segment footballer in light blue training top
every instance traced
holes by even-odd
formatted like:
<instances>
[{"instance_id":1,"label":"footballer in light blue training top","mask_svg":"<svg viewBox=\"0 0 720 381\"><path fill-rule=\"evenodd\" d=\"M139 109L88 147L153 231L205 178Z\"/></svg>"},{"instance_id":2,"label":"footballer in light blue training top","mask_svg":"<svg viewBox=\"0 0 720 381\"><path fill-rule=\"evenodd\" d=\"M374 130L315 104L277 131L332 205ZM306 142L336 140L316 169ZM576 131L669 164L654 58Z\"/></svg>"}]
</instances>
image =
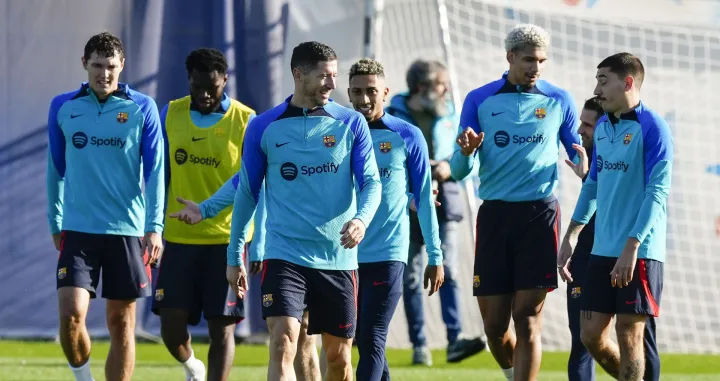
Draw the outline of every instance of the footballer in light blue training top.
<instances>
[{"instance_id":1,"label":"footballer in light blue training top","mask_svg":"<svg viewBox=\"0 0 720 381\"><path fill-rule=\"evenodd\" d=\"M476 135L484 134L484 141L475 151L470 147L458 147L451 161L453 177L463 180L472 170L480 177L479 196L483 201L478 215L474 294L478 296L509 294L518 290L557 288L557 281L555 264L558 244L559 218L559 205L553 194L557 184L559 152L562 145L572 160L576 155L573 145L580 142L577 132L578 120L575 105L568 92L539 78L546 58L515 53L509 70L499 79L470 92L465 99L460 120L461 139L471 139L468 143L478 143ZM542 45L531 38L545 33L540 28L533 26L514 30L508 36L508 52L531 44Z\"/></svg>"},{"instance_id":2,"label":"footballer in light blue training top","mask_svg":"<svg viewBox=\"0 0 720 381\"><path fill-rule=\"evenodd\" d=\"M663 274L663 264L666 256L667 200L670 189L673 158L673 143L668 125L659 115L640 101L640 88L644 75L644 69L639 59L628 53L619 53L604 60L598 67L596 92L606 115L600 119L595 129L593 153L589 177L583 186L566 238L572 238L587 222L595 211L596 215L595 239L590 258L584 288L583 310L611 314L630 314L658 316ZM632 81L632 89L626 92L624 85Z\"/></svg>"},{"instance_id":3,"label":"footballer in light blue training top","mask_svg":"<svg viewBox=\"0 0 720 381\"><path fill-rule=\"evenodd\" d=\"M371 222L380 202L381 186L367 122L359 113L339 105L328 98L335 85L337 56L330 47L316 42L305 42L294 49L291 61L296 88L294 94L279 105L259 115L251 121L245 136L242 162L234 204L228 260L228 278L232 285L236 283L230 272L239 271L237 278L242 280L242 256L247 228L255 210L264 180L266 210L264 260L262 275L263 315L271 326L279 321L288 325L286 317L296 317L298 326L306 307L319 313L310 313L309 334L323 333L345 339L337 342L338 348L328 348L328 353L349 351L356 320L356 292L357 246ZM250 253L251 263L260 260L256 251ZM270 371L276 365L271 354Z\"/></svg>"},{"instance_id":4,"label":"footballer in light blue training top","mask_svg":"<svg viewBox=\"0 0 720 381\"><path fill-rule=\"evenodd\" d=\"M535 380L540 367L539 344L529 332L540 332L539 308L548 291L558 287L556 263L560 225L559 204L553 193L557 185L560 147L564 147L571 161L577 157L576 149L582 149L576 129L578 125L576 106L567 91L539 78L547 61L550 38L547 32L535 24L516 25L507 35L505 45L509 70L500 78L470 92L465 98L460 120L460 133L457 140L458 146L451 160L451 175L459 181L474 171L480 178L479 196L483 201L478 212L475 266L473 281L473 292L478 298L491 352L507 377ZM518 346L514 348L515 358L527 358L517 370L513 368L507 345L511 339L507 333L511 315L516 326L531 328L516 330Z\"/></svg>"},{"instance_id":5,"label":"footballer in light blue training top","mask_svg":"<svg viewBox=\"0 0 720 381\"><path fill-rule=\"evenodd\" d=\"M152 98L133 90L121 83L107 97L100 97L93 87L94 83L83 83L79 89L56 96L51 103L48 121L49 137L48 187L49 219L52 234L62 233L62 246L58 269L58 288L67 286L86 288L94 298L102 267L107 268L103 273L103 297L110 299L126 299L150 296L151 292L141 238L156 234L159 241L163 228L163 208L165 195L163 141L157 106Z\"/></svg>"},{"instance_id":6,"label":"footballer in light blue training top","mask_svg":"<svg viewBox=\"0 0 720 381\"><path fill-rule=\"evenodd\" d=\"M57 284L60 342L76 381L93 381L90 365L90 340L85 321L90 298L95 298L102 273L102 297L108 299L106 310L109 334L113 342L127 344L113 349L109 363L115 374L123 373L128 380L132 375L134 360L135 299L150 296L152 289L149 264L156 263L162 250L163 212L165 194L163 140L157 107L153 99L118 82L124 66L124 48L121 40L107 31L91 37L85 46L82 62L89 79L77 89L54 97L50 105L48 119L49 147L47 177L48 219L55 246L60 252L57 264Z\"/></svg>"},{"instance_id":7,"label":"footballer in light blue training top","mask_svg":"<svg viewBox=\"0 0 720 381\"><path fill-rule=\"evenodd\" d=\"M431 295L439 289L443 282L444 270L433 194L428 148L419 128L384 112L383 104L389 91L385 86L384 70L382 64L370 59L362 59L351 67L348 94L354 108L368 120L372 142L382 184L382 197L376 214L358 248L359 274L358 328L357 339L359 357L357 380L381 381L389 379L389 370L385 354L385 347L389 325L402 292L402 282L410 244L409 195L417 209L428 256L428 266L425 273L425 284L431 283Z\"/></svg>"}]
</instances>

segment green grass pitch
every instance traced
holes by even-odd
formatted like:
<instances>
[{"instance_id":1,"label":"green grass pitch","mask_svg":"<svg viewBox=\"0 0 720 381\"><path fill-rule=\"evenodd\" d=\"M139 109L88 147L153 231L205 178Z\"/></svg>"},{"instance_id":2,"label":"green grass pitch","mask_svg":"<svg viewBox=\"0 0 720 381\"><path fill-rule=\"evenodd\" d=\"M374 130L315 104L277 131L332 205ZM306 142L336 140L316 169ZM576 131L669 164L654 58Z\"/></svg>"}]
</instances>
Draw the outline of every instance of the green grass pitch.
<instances>
[{"instance_id":1,"label":"green grass pitch","mask_svg":"<svg viewBox=\"0 0 720 381\"><path fill-rule=\"evenodd\" d=\"M0 341L0 381L74 381L57 343L40 342ZM389 350L387 354L393 380L398 381L484 380L489 381L505 381L490 354L486 352L457 364L445 364L443 351L433 351L434 366L430 368L410 366L410 350ZM720 381L720 355L683 355L667 354L662 356L662 381ZM163 345L151 343L139 343L137 349L137 362L133 379L139 381L184 380L183 369L170 357ZM235 363L230 380L265 380L268 354L265 346L239 345L236 350ZM545 352L543 356L543 364L538 381L554 381L567 380L566 372L567 352ZM103 372L103 363L109 347L107 342L98 342L93 345L91 361L93 376L97 381L105 380ZM206 344L195 344L194 348L197 357L205 361L208 349ZM603 371L598 369L598 381L610 381ZM353 352L353 360L357 362L357 352Z\"/></svg>"}]
</instances>

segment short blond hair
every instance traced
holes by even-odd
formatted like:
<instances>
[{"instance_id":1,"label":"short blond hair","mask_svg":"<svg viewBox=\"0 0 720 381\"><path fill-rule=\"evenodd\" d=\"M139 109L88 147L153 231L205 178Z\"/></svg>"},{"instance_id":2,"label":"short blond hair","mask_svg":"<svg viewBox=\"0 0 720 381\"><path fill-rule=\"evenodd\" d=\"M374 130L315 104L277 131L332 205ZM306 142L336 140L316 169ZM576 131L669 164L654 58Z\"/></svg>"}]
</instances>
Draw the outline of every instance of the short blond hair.
<instances>
[{"instance_id":1,"label":"short blond hair","mask_svg":"<svg viewBox=\"0 0 720 381\"><path fill-rule=\"evenodd\" d=\"M363 75L376 75L384 78L384 68L382 64L375 60L370 58L362 58L351 66L349 73L349 77L351 80L354 76Z\"/></svg>"},{"instance_id":2,"label":"short blond hair","mask_svg":"<svg viewBox=\"0 0 720 381\"><path fill-rule=\"evenodd\" d=\"M505 48L507 52L520 50L528 47L532 47L547 50L550 43L550 37L547 31L541 27L533 24L521 24L514 27L507 35L505 41Z\"/></svg>"}]
</instances>

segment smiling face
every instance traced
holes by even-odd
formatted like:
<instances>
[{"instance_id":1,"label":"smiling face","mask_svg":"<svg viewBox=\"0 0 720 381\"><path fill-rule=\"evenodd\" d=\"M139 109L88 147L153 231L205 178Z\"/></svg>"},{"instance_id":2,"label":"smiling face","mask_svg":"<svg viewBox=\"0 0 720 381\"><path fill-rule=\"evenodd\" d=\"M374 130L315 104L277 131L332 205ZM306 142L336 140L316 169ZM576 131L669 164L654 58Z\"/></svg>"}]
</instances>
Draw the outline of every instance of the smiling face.
<instances>
[{"instance_id":1,"label":"smiling face","mask_svg":"<svg viewBox=\"0 0 720 381\"><path fill-rule=\"evenodd\" d=\"M367 121L374 121L381 118L384 112L384 103L388 94L389 89L385 87L385 80L383 76L374 75L355 75L350 80L350 86L348 90L349 99L355 110L359 112L365 117Z\"/></svg>"},{"instance_id":2,"label":"smiling face","mask_svg":"<svg viewBox=\"0 0 720 381\"><path fill-rule=\"evenodd\" d=\"M107 57L103 54L99 54L94 51L87 59L83 56L82 60L83 66L88 74L88 84L98 98L102 99L106 98L118 88L119 76L124 67L124 59L120 53L115 51L113 55Z\"/></svg>"},{"instance_id":3,"label":"smiling face","mask_svg":"<svg viewBox=\"0 0 720 381\"><path fill-rule=\"evenodd\" d=\"M300 93L307 102L314 107L323 106L328 103L332 91L336 88L337 66L337 60L331 61L322 61L317 63L311 70L305 71L300 68L293 69L296 87L296 93Z\"/></svg>"},{"instance_id":4,"label":"smiling face","mask_svg":"<svg viewBox=\"0 0 720 381\"><path fill-rule=\"evenodd\" d=\"M581 112L580 117L581 124L577 131L581 137L583 147L587 150L593 148L593 139L595 126L600 116L596 111L584 108Z\"/></svg>"}]
</instances>

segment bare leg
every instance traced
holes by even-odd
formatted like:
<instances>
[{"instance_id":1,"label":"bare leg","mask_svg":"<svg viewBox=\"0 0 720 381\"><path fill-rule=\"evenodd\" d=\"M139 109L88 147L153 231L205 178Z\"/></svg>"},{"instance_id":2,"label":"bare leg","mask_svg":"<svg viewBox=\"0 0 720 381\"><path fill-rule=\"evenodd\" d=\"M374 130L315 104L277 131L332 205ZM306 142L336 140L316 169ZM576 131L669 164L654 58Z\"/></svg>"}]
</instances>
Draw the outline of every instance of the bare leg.
<instances>
[{"instance_id":1,"label":"bare leg","mask_svg":"<svg viewBox=\"0 0 720 381\"><path fill-rule=\"evenodd\" d=\"M270 335L268 374L267 381L292 381L296 380L295 372L293 366L294 359L297 351L297 344L298 336L301 324L296 318L283 316L281 317L268 317L266 320Z\"/></svg>"},{"instance_id":2,"label":"bare leg","mask_svg":"<svg viewBox=\"0 0 720 381\"><path fill-rule=\"evenodd\" d=\"M547 289L534 289L532 290L520 290L515 293L513 308L513 318L517 339L513 358L514 376L514 381L536 381L539 372L542 356L541 336L542 320L542 311L547 293Z\"/></svg>"},{"instance_id":3,"label":"bare leg","mask_svg":"<svg viewBox=\"0 0 720 381\"><path fill-rule=\"evenodd\" d=\"M484 296L477 297L482 317L488 344L490 351L501 369L508 369L513 367L513 359L516 342L516 337L514 332L509 329L510 318L512 314L513 294L504 294L506 295Z\"/></svg>"},{"instance_id":4,"label":"bare leg","mask_svg":"<svg viewBox=\"0 0 720 381\"><path fill-rule=\"evenodd\" d=\"M74 287L63 287L57 290L58 300L59 318L60 322L59 333L60 342L65 356L69 364L73 367L79 367L85 364L89 359L91 348L91 341L86 326L86 317L89 304L90 296L89 292L85 289Z\"/></svg>"},{"instance_id":5,"label":"bare leg","mask_svg":"<svg viewBox=\"0 0 720 381\"><path fill-rule=\"evenodd\" d=\"M136 299L128 300L107 300L106 311L106 319L111 341L110 349L105 367L105 375L107 381L130 381L133 373L135 362L135 335L136 313Z\"/></svg>"},{"instance_id":6,"label":"bare leg","mask_svg":"<svg viewBox=\"0 0 720 381\"><path fill-rule=\"evenodd\" d=\"M620 353L620 381L641 381L645 370L644 336L645 324L647 317L644 315L628 314L617 314L616 329Z\"/></svg>"},{"instance_id":7,"label":"bare leg","mask_svg":"<svg viewBox=\"0 0 720 381\"><path fill-rule=\"evenodd\" d=\"M612 320L612 315L603 313L587 311L581 311L581 340L593 357L604 370L611 376L617 379L619 377L620 357L620 353L618 345L610 339L610 324Z\"/></svg>"},{"instance_id":8,"label":"bare leg","mask_svg":"<svg viewBox=\"0 0 720 381\"><path fill-rule=\"evenodd\" d=\"M307 333L309 319L309 315L308 311L305 311L301 325L298 341L298 350L294 362L294 367L296 375L299 381L320 381L322 378L320 369L318 353L314 337Z\"/></svg>"}]
</instances>

